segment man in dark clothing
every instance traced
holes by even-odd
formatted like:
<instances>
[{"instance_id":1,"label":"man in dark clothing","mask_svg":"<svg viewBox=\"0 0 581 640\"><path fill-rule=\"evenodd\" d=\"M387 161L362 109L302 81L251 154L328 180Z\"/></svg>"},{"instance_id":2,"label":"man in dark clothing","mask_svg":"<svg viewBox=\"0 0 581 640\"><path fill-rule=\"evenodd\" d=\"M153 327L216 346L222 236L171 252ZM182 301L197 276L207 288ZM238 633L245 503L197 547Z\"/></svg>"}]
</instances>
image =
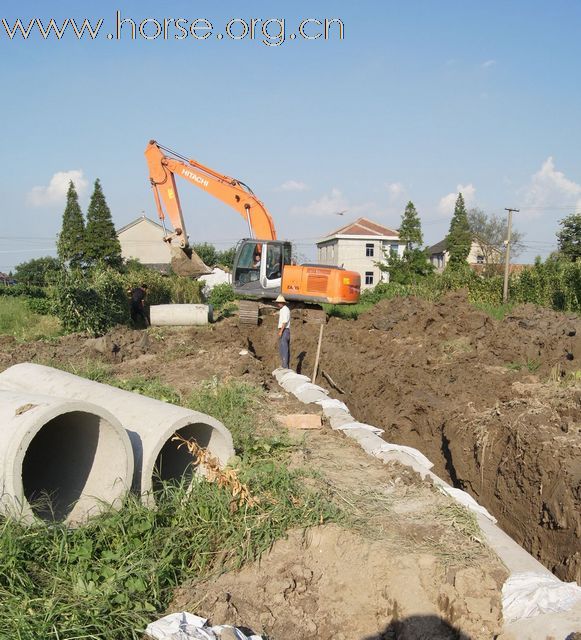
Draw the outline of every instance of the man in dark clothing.
<instances>
[{"instance_id":1,"label":"man in dark clothing","mask_svg":"<svg viewBox=\"0 0 581 640\"><path fill-rule=\"evenodd\" d=\"M131 318L134 324L137 325L137 319L142 318L146 327L150 324L145 311L145 304L144 304L147 293L147 285L144 284L140 287L134 288L131 292Z\"/></svg>"}]
</instances>

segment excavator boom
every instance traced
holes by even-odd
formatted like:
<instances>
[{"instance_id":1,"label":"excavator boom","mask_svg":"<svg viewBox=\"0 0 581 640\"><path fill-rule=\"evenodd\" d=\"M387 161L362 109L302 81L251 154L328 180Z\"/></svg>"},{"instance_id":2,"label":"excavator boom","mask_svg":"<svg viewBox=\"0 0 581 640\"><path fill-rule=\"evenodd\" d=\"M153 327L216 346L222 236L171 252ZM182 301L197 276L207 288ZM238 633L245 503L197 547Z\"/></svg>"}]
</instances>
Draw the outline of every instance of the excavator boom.
<instances>
[{"instance_id":1,"label":"excavator boom","mask_svg":"<svg viewBox=\"0 0 581 640\"><path fill-rule=\"evenodd\" d=\"M167 214L178 240L179 246L186 249L188 242L183 215L175 180L176 174L233 208L247 221L251 237L269 240L276 240L276 232L272 218L262 203L247 186L240 181L219 173L192 159L188 159L160 145L152 139L146 148L145 153L149 169L149 173L159 217L164 221Z\"/></svg>"}]
</instances>

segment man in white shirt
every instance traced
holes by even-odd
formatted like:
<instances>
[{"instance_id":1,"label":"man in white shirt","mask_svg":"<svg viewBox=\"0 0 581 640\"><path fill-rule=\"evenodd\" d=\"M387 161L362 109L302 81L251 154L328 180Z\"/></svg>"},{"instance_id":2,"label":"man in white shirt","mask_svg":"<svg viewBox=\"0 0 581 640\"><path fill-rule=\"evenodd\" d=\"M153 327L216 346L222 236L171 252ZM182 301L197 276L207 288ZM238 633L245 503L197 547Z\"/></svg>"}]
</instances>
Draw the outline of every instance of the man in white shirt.
<instances>
[{"instance_id":1,"label":"man in white shirt","mask_svg":"<svg viewBox=\"0 0 581 640\"><path fill-rule=\"evenodd\" d=\"M290 310L286 303L285 298L280 294L275 301L279 308L278 332L279 344L279 350L282 364L282 368L288 369L290 362Z\"/></svg>"}]
</instances>

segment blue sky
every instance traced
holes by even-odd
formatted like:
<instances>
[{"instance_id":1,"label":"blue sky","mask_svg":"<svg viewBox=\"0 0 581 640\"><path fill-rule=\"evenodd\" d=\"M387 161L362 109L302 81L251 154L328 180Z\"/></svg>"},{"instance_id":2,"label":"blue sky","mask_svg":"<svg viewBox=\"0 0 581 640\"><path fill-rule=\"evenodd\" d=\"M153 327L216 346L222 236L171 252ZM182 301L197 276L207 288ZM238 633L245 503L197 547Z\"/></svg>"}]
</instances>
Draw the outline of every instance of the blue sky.
<instances>
[{"instance_id":1,"label":"blue sky","mask_svg":"<svg viewBox=\"0 0 581 640\"><path fill-rule=\"evenodd\" d=\"M361 215L396 228L407 199L415 201L423 223L426 244L436 243L446 235L456 193L461 188L469 204L500 215L508 205L521 208L514 225L526 234L521 263L552 251L559 219L581 208L581 84L578 80L581 57L581 2L525 0L474 2L463 0L411 0L407 2L221 2L218 8L211 2L64 2L3 2L0 15L10 27L18 17L26 24L31 20L104 19L97 40L77 40L70 31L59 41L52 37L45 41L34 29L28 39L9 38L0 22L0 63L2 142L0 157L2 228L0 232L0 270L7 271L23 260L52 253L64 205L63 186L71 175L76 179L85 211L94 178L100 178L117 227L142 214L156 216L142 151L150 138L249 184L272 212L280 237L296 240L301 253L310 258L315 239ZM216 38L230 18L284 18L287 37L303 18L340 18L344 24L344 39L289 40L277 47L266 47L260 40ZM185 182L179 190L191 239L229 246L248 232L238 215ZM209 40L153 40L105 37L115 29L116 11L138 23L148 18L206 18L215 25Z\"/></svg>"}]
</instances>

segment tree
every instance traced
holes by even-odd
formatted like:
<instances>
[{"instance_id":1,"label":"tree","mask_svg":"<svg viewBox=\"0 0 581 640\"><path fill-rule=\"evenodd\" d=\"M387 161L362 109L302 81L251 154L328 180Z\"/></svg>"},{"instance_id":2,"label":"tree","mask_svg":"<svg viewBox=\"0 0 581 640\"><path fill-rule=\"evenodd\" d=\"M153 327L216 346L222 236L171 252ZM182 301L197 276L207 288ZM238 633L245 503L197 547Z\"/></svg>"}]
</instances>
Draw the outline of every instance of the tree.
<instances>
[{"instance_id":1,"label":"tree","mask_svg":"<svg viewBox=\"0 0 581 640\"><path fill-rule=\"evenodd\" d=\"M419 247L423 242L423 238L421 228L421 223L415 206L412 201L409 201L402 216L402 220L399 231L400 240L406 242L406 248L410 251L414 246Z\"/></svg>"},{"instance_id":2,"label":"tree","mask_svg":"<svg viewBox=\"0 0 581 640\"><path fill-rule=\"evenodd\" d=\"M61 231L57 240L57 251L59 259L64 263L67 263L74 268L83 266L84 260L84 250L85 228L83 216L78 200L78 194L72 181L70 181L67 196L67 203L63 214Z\"/></svg>"},{"instance_id":3,"label":"tree","mask_svg":"<svg viewBox=\"0 0 581 640\"><path fill-rule=\"evenodd\" d=\"M557 235L559 252L568 259L574 262L581 258L581 214L576 213L568 216L559 222L561 228Z\"/></svg>"},{"instance_id":4,"label":"tree","mask_svg":"<svg viewBox=\"0 0 581 640\"><path fill-rule=\"evenodd\" d=\"M43 287L50 283L61 270L61 262L56 258L49 256L30 260L20 264L15 267L15 278L19 283Z\"/></svg>"},{"instance_id":5,"label":"tree","mask_svg":"<svg viewBox=\"0 0 581 640\"><path fill-rule=\"evenodd\" d=\"M230 247L232 248L222 251L218 252L217 257L217 265L228 267L229 269L233 269L233 265L236 251L236 247Z\"/></svg>"},{"instance_id":6,"label":"tree","mask_svg":"<svg viewBox=\"0 0 581 640\"><path fill-rule=\"evenodd\" d=\"M506 247L505 242L507 238L508 228L506 218L493 215L488 215L481 209L477 208L473 208L468 211L468 220L473 239L478 243L480 251L483 256L486 267L494 265L503 263ZM513 227L511 231L511 246L510 251L512 258L521 253L524 247L522 242L524 235L519 231Z\"/></svg>"},{"instance_id":7,"label":"tree","mask_svg":"<svg viewBox=\"0 0 581 640\"><path fill-rule=\"evenodd\" d=\"M429 261L425 250L420 249L423 239L420 219L414 204L409 201L403 214L399 232L400 241L404 241L406 245L401 258L396 252L392 253L389 249L384 251L388 263L376 263L380 270L388 272L390 281L401 284L410 284L433 273L434 267Z\"/></svg>"},{"instance_id":8,"label":"tree","mask_svg":"<svg viewBox=\"0 0 581 640\"><path fill-rule=\"evenodd\" d=\"M217 252L215 247L211 243L203 242L205 243L194 244L192 247L195 252L200 258L208 267L212 267L216 265L217 261Z\"/></svg>"},{"instance_id":9,"label":"tree","mask_svg":"<svg viewBox=\"0 0 581 640\"><path fill-rule=\"evenodd\" d=\"M220 266L224 266L232 269L236 250L235 247L222 251L218 251L214 245L204 242L205 243L194 244L192 248L208 267Z\"/></svg>"},{"instance_id":10,"label":"tree","mask_svg":"<svg viewBox=\"0 0 581 640\"><path fill-rule=\"evenodd\" d=\"M99 179L94 182L94 189L87 212L87 221L85 239L85 257L88 264L93 265L101 262L115 269L120 269L122 265L121 246L112 220L111 213L106 201Z\"/></svg>"},{"instance_id":11,"label":"tree","mask_svg":"<svg viewBox=\"0 0 581 640\"><path fill-rule=\"evenodd\" d=\"M449 232L446 238L448 251L450 256L449 261L450 268L457 268L465 265L469 254L472 242L472 237L463 195L460 192L456 201L454 213L450 225Z\"/></svg>"}]
</instances>

